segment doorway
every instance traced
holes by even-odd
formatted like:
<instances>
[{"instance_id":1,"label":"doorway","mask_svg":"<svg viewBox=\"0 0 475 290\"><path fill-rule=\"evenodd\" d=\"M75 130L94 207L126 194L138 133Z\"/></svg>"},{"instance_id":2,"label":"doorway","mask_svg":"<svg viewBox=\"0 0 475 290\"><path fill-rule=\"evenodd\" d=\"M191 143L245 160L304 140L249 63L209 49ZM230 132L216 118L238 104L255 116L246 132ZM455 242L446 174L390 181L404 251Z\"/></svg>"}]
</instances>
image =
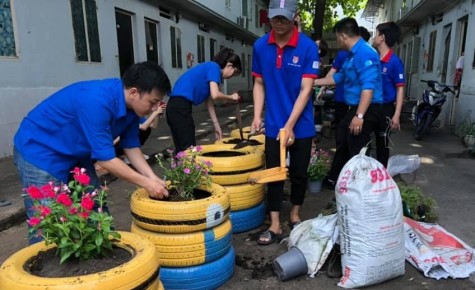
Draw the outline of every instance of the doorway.
<instances>
[{"instance_id":1,"label":"doorway","mask_svg":"<svg viewBox=\"0 0 475 290\"><path fill-rule=\"evenodd\" d=\"M159 26L158 22L149 19L145 19L144 23L145 27L146 50L147 56L147 61L153 61L160 65L161 63L159 49L159 42L158 44L159 36Z\"/></svg>"},{"instance_id":2,"label":"doorway","mask_svg":"<svg viewBox=\"0 0 475 290\"><path fill-rule=\"evenodd\" d=\"M444 42L444 46L443 61L441 74L440 81L443 83L447 83L447 77L449 58L450 47L452 32L452 24L451 24L449 25L448 25L443 28Z\"/></svg>"},{"instance_id":3,"label":"doorway","mask_svg":"<svg viewBox=\"0 0 475 290\"><path fill-rule=\"evenodd\" d=\"M116 27L118 46L120 74L122 76L127 69L134 63L134 48L133 43L132 20L132 14L126 12L118 9L117 8L115 12L116 22Z\"/></svg>"}]
</instances>

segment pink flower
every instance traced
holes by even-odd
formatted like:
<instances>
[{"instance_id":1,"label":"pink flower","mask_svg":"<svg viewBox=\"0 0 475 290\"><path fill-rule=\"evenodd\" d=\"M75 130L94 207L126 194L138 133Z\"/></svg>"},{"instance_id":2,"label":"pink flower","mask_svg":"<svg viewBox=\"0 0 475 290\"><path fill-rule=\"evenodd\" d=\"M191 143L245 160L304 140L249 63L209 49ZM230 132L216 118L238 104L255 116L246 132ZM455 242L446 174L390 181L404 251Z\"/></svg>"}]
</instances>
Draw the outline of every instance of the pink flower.
<instances>
[{"instance_id":1,"label":"pink flower","mask_svg":"<svg viewBox=\"0 0 475 290\"><path fill-rule=\"evenodd\" d=\"M78 209L76 207L73 207L69 208L68 212L71 214L77 214L78 213Z\"/></svg>"},{"instance_id":2,"label":"pink flower","mask_svg":"<svg viewBox=\"0 0 475 290\"><path fill-rule=\"evenodd\" d=\"M62 216L60 217L60 221L64 223L67 222L67 218L66 218Z\"/></svg>"},{"instance_id":3,"label":"pink flower","mask_svg":"<svg viewBox=\"0 0 475 290\"><path fill-rule=\"evenodd\" d=\"M201 152L202 150L202 146L198 146L200 145L196 146L196 150L197 152Z\"/></svg>"},{"instance_id":4,"label":"pink flower","mask_svg":"<svg viewBox=\"0 0 475 290\"><path fill-rule=\"evenodd\" d=\"M28 224L33 227L38 225L39 223L40 225L41 219L37 217L33 217L28 220Z\"/></svg>"},{"instance_id":5,"label":"pink flower","mask_svg":"<svg viewBox=\"0 0 475 290\"><path fill-rule=\"evenodd\" d=\"M189 173L190 175L190 171L191 172L189 168L186 168L182 171L184 171L184 173L188 175Z\"/></svg>"},{"instance_id":6,"label":"pink flower","mask_svg":"<svg viewBox=\"0 0 475 290\"><path fill-rule=\"evenodd\" d=\"M85 210L90 211L92 210L94 206L94 202L89 195L84 195L81 202L81 205Z\"/></svg>"},{"instance_id":7,"label":"pink flower","mask_svg":"<svg viewBox=\"0 0 475 290\"><path fill-rule=\"evenodd\" d=\"M77 214L79 217L86 219L89 217L89 213L87 212L81 212Z\"/></svg>"},{"instance_id":8,"label":"pink flower","mask_svg":"<svg viewBox=\"0 0 475 290\"><path fill-rule=\"evenodd\" d=\"M52 211L50 207L42 205L38 207L39 212L40 210L41 217L45 217L51 214Z\"/></svg>"},{"instance_id":9,"label":"pink flower","mask_svg":"<svg viewBox=\"0 0 475 290\"><path fill-rule=\"evenodd\" d=\"M53 198L55 197L55 193L53 185L53 182L50 182L50 183L43 185L40 189L42 192L45 198Z\"/></svg>"},{"instance_id":10,"label":"pink flower","mask_svg":"<svg viewBox=\"0 0 475 290\"><path fill-rule=\"evenodd\" d=\"M26 191L32 199L40 199L44 198L44 196L42 192L41 192L39 188L33 185L30 185L26 190Z\"/></svg>"},{"instance_id":11,"label":"pink flower","mask_svg":"<svg viewBox=\"0 0 475 290\"><path fill-rule=\"evenodd\" d=\"M90 178L87 174L83 173L80 174L76 175L75 174L74 179L77 181L82 185L86 185L86 186L90 184Z\"/></svg>"},{"instance_id":12,"label":"pink flower","mask_svg":"<svg viewBox=\"0 0 475 290\"><path fill-rule=\"evenodd\" d=\"M64 192L63 192L59 194L56 199L56 202L65 205L67 207L68 207L72 205L72 201L69 195Z\"/></svg>"}]
</instances>

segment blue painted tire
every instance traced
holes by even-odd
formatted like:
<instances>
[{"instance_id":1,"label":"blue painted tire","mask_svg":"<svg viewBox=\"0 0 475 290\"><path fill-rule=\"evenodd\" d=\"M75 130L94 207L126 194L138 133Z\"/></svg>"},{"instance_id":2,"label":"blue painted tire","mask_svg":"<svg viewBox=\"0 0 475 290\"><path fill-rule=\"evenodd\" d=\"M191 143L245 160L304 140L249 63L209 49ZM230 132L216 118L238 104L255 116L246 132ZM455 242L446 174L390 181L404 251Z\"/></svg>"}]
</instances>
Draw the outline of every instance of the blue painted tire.
<instances>
[{"instance_id":1,"label":"blue painted tire","mask_svg":"<svg viewBox=\"0 0 475 290\"><path fill-rule=\"evenodd\" d=\"M212 262L197 266L181 268L173 268L161 267L160 272L160 279L163 284L165 289L184 289L188 290L211 289L217 289L231 279L234 273L235 261L235 252L233 247L231 247L228 253L218 260Z\"/></svg>"},{"instance_id":2,"label":"blue painted tire","mask_svg":"<svg viewBox=\"0 0 475 290\"><path fill-rule=\"evenodd\" d=\"M260 205L245 210L235 211L231 211L229 216L232 223L233 233L239 233L251 230L261 226L265 219L265 209L266 211L265 203L261 203Z\"/></svg>"}]
</instances>

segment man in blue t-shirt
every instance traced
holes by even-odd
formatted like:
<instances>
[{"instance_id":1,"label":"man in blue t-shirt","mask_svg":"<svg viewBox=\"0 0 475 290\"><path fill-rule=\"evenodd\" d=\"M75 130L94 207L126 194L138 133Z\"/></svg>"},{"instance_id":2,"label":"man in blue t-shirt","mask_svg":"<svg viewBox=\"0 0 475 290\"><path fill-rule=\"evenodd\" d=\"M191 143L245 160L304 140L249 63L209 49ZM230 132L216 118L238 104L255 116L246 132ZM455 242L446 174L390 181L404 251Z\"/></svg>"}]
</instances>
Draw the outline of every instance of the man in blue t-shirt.
<instances>
[{"instance_id":1,"label":"man in blue t-shirt","mask_svg":"<svg viewBox=\"0 0 475 290\"><path fill-rule=\"evenodd\" d=\"M381 162L384 166L387 166L389 155L389 137L391 129L395 129L400 130L400 117L403 103L405 83L404 66L399 57L394 54L392 48L396 42L399 42L401 32L399 26L393 22L380 23L376 28L376 34L373 40L373 46L379 51L381 62L381 68L383 87L383 98L384 98L382 110L385 121L381 123L381 127L375 132L376 136L376 146L377 160Z\"/></svg>"},{"instance_id":2,"label":"man in blue t-shirt","mask_svg":"<svg viewBox=\"0 0 475 290\"><path fill-rule=\"evenodd\" d=\"M77 166L84 168L91 179L91 185L98 188L100 184L94 169L93 160L106 170L116 176L146 189L151 197L162 198L168 195L164 181L155 174L143 156L138 138L139 118L157 110L160 101L171 89L170 81L163 69L153 62L145 62L132 65L120 79L93 80L75 83L60 90L44 100L29 113L21 123L14 139L14 161L18 170L23 189L33 185L40 187L52 181L56 184L67 183L72 169ZM120 136L120 145L136 170L132 169L115 155L113 140ZM24 201L28 217L32 215L33 201L26 195ZM36 242L40 239L34 239L29 242Z\"/></svg>"},{"instance_id":3,"label":"man in blue t-shirt","mask_svg":"<svg viewBox=\"0 0 475 290\"><path fill-rule=\"evenodd\" d=\"M269 15L272 31L256 41L253 48L253 56L252 71L255 81L253 90L254 104L254 117L251 128L252 132L262 130L262 115L265 102L265 134L266 168L279 167L280 159L279 151L280 147L278 138L279 130L283 128L285 132L284 138L290 157L289 172L291 183L291 192L290 201L292 205L289 220L291 228L300 222L300 208L303 203L307 184L307 168L310 160L312 141L315 134L313 114L313 108L310 98L313 81L317 76L319 66L318 47L312 40L297 30L293 24L297 9L297 0L271 0L269 6ZM263 245L271 244L282 231L280 224L280 213L284 190L284 182L274 182L268 184L267 197L267 206L270 213L271 223L270 227L259 235L257 243Z\"/></svg>"},{"instance_id":4,"label":"man in blue t-shirt","mask_svg":"<svg viewBox=\"0 0 475 290\"><path fill-rule=\"evenodd\" d=\"M343 64L342 69L331 77L315 80L314 84L317 86L343 84L345 101L350 107L348 112L337 128L336 147L336 151L328 177L324 180L324 184L329 187L334 188L336 182L342 168L351 157L359 153L362 148L367 145L371 138L371 133L378 127L381 121L382 85L379 56L375 50L363 39L360 36L360 31L356 20L352 18L344 18L338 22L335 26L337 41L341 47L349 52L348 57Z\"/></svg>"},{"instance_id":5,"label":"man in blue t-shirt","mask_svg":"<svg viewBox=\"0 0 475 290\"><path fill-rule=\"evenodd\" d=\"M183 151L196 144L194 120L192 114L192 105L196 106L206 102L207 108L215 130L216 139L222 139L222 132L214 107L214 100L220 100L237 102L241 99L238 93L234 93L229 95L221 92L219 86L225 79L229 79L239 74L241 70L241 62L240 57L229 48L224 48L213 57L213 61L205 62L198 65L185 72L176 82L170 95L166 111L167 124L169 125L175 147L175 152Z\"/></svg>"}]
</instances>

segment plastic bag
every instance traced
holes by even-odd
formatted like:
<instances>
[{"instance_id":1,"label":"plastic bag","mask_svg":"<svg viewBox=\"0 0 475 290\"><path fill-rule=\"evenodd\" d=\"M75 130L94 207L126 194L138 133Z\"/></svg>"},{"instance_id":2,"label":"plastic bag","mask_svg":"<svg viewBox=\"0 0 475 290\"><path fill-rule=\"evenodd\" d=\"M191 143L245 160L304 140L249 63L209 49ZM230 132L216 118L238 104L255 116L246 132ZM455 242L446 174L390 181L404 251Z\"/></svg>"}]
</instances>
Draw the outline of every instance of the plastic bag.
<instances>
[{"instance_id":1,"label":"plastic bag","mask_svg":"<svg viewBox=\"0 0 475 290\"><path fill-rule=\"evenodd\" d=\"M403 275L405 271L405 259L402 204L399 190L396 184L382 164L370 157L365 156L365 147L360 153L349 160L340 173L336 186L336 197L338 216L338 224L340 228L340 246L342 257L342 270L343 276L338 284L339 287L350 288L361 287L376 284Z\"/></svg>"},{"instance_id":2,"label":"plastic bag","mask_svg":"<svg viewBox=\"0 0 475 290\"><path fill-rule=\"evenodd\" d=\"M293 229L290 234L289 239L288 248L295 246L302 252L306 259L308 268L308 275L313 278L325 262L334 244L338 240L337 214L331 214L333 215L324 216L320 215L316 218L304 221Z\"/></svg>"},{"instance_id":3,"label":"plastic bag","mask_svg":"<svg viewBox=\"0 0 475 290\"><path fill-rule=\"evenodd\" d=\"M411 173L418 169L420 166L420 157L417 155L394 155L389 158L388 163L387 169L390 175L390 176L394 176L398 174L405 173Z\"/></svg>"},{"instance_id":4,"label":"plastic bag","mask_svg":"<svg viewBox=\"0 0 475 290\"><path fill-rule=\"evenodd\" d=\"M474 250L455 236L448 232L440 225L418 222L408 218L405 218L404 226L405 236L406 260L419 270L423 272L426 277L434 278L438 280L442 278L468 278L475 270Z\"/></svg>"}]
</instances>

